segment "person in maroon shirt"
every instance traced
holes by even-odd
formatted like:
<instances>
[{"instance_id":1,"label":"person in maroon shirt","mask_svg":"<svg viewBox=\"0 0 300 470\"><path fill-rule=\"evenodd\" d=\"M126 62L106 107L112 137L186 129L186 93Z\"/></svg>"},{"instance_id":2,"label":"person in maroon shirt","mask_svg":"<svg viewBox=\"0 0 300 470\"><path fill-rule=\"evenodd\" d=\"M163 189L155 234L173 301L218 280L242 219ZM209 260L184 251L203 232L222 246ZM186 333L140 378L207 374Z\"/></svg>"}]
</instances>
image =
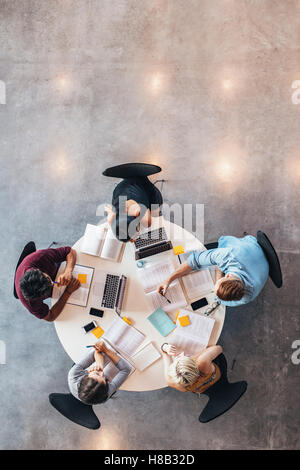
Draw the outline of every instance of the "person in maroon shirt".
<instances>
[{"instance_id":1,"label":"person in maroon shirt","mask_svg":"<svg viewBox=\"0 0 300 470\"><path fill-rule=\"evenodd\" d=\"M54 249L49 249L39 250L25 257L17 269L15 277L15 288L20 301L32 314L38 318L51 322L55 320L61 312L70 295L80 287L80 282L72 276L73 269L76 261L76 251L67 246ZM52 296L52 290L59 265L62 261L66 261L66 266L64 272L58 276L57 283L60 286L67 286L63 294L57 302L50 309L47 304L42 301Z\"/></svg>"}]
</instances>

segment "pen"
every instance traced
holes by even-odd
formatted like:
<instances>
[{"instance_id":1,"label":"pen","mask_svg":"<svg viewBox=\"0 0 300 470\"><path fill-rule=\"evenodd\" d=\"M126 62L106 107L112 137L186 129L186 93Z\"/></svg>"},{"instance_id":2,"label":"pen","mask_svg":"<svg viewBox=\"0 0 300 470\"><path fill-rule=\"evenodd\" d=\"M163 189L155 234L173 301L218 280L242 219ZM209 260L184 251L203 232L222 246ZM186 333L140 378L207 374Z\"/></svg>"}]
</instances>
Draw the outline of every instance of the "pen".
<instances>
[{"instance_id":1,"label":"pen","mask_svg":"<svg viewBox=\"0 0 300 470\"><path fill-rule=\"evenodd\" d=\"M90 348L95 346L94 345L87 345L86 348Z\"/></svg>"},{"instance_id":2,"label":"pen","mask_svg":"<svg viewBox=\"0 0 300 470\"><path fill-rule=\"evenodd\" d=\"M161 294L167 301L167 302L171 304L171 301L164 295L166 294L161 293Z\"/></svg>"}]
</instances>

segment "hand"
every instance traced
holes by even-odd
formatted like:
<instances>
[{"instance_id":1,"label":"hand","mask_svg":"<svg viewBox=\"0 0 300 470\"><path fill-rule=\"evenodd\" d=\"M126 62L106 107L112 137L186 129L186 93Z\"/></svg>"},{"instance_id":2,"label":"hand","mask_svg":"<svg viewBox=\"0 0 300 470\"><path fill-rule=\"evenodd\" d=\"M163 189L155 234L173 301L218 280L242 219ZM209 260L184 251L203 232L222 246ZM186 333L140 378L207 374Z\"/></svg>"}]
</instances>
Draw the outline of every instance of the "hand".
<instances>
[{"instance_id":1,"label":"hand","mask_svg":"<svg viewBox=\"0 0 300 470\"><path fill-rule=\"evenodd\" d=\"M67 286L66 291L70 294L71 294L75 291L80 287L80 283L78 279L72 278L68 285Z\"/></svg>"},{"instance_id":2,"label":"hand","mask_svg":"<svg viewBox=\"0 0 300 470\"><path fill-rule=\"evenodd\" d=\"M96 351L100 353L103 352L105 353L107 351L107 347L104 341L100 341L96 342L94 346Z\"/></svg>"},{"instance_id":3,"label":"hand","mask_svg":"<svg viewBox=\"0 0 300 470\"><path fill-rule=\"evenodd\" d=\"M167 353L170 356L175 356L176 354L176 346L175 346L171 344L164 344L162 348L163 352Z\"/></svg>"},{"instance_id":4,"label":"hand","mask_svg":"<svg viewBox=\"0 0 300 470\"><path fill-rule=\"evenodd\" d=\"M95 366L91 366L88 371L90 372L95 371L101 371L103 370L101 366L99 365L93 365Z\"/></svg>"},{"instance_id":5,"label":"hand","mask_svg":"<svg viewBox=\"0 0 300 470\"><path fill-rule=\"evenodd\" d=\"M59 286L64 286L69 284L72 278L72 272L69 270L65 270L65 272L59 275L57 279L57 282Z\"/></svg>"},{"instance_id":6,"label":"hand","mask_svg":"<svg viewBox=\"0 0 300 470\"><path fill-rule=\"evenodd\" d=\"M163 283L158 286L157 291L160 295L165 295L170 284L170 282L168 278L167 280L163 281Z\"/></svg>"}]
</instances>

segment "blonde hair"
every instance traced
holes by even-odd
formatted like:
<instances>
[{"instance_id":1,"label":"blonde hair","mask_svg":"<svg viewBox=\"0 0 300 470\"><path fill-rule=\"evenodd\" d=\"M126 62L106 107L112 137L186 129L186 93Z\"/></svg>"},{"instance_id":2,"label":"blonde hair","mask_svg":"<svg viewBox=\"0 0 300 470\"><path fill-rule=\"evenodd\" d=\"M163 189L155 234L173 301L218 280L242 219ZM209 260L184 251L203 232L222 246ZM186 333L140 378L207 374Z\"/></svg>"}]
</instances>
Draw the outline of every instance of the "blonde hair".
<instances>
[{"instance_id":1,"label":"blonde hair","mask_svg":"<svg viewBox=\"0 0 300 470\"><path fill-rule=\"evenodd\" d=\"M169 367L168 372L168 376L174 384L185 386L189 385L193 385L198 379L199 373L198 367L194 359L190 357L183 356L174 360L172 364Z\"/></svg>"}]
</instances>

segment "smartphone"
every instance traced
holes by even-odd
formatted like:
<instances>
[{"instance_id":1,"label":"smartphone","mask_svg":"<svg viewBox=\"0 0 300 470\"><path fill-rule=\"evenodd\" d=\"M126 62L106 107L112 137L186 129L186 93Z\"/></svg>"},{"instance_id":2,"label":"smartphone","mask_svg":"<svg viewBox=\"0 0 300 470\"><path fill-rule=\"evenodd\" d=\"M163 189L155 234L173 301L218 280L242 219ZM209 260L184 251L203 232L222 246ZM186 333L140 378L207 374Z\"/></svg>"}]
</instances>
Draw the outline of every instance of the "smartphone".
<instances>
[{"instance_id":1,"label":"smartphone","mask_svg":"<svg viewBox=\"0 0 300 470\"><path fill-rule=\"evenodd\" d=\"M90 310L89 314L95 316L99 317L103 317L104 311L99 309L94 308L90 308Z\"/></svg>"},{"instance_id":2,"label":"smartphone","mask_svg":"<svg viewBox=\"0 0 300 470\"><path fill-rule=\"evenodd\" d=\"M203 298L191 303L191 306L194 311L200 309L200 308L205 306L209 304L208 303L205 297Z\"/></svg>"},{"instance_id":3,"label":"smartphone","mask_svg":"<svg viewBox=\"0 0 300 470\"><path fill-rule=\"evenodd\" d=\"M97 327L97 325L95 321L93 321L89 323L84 326L83 325L83 329L84 329L86 333L92 330Z\"/></svg>"}]
</instances>

